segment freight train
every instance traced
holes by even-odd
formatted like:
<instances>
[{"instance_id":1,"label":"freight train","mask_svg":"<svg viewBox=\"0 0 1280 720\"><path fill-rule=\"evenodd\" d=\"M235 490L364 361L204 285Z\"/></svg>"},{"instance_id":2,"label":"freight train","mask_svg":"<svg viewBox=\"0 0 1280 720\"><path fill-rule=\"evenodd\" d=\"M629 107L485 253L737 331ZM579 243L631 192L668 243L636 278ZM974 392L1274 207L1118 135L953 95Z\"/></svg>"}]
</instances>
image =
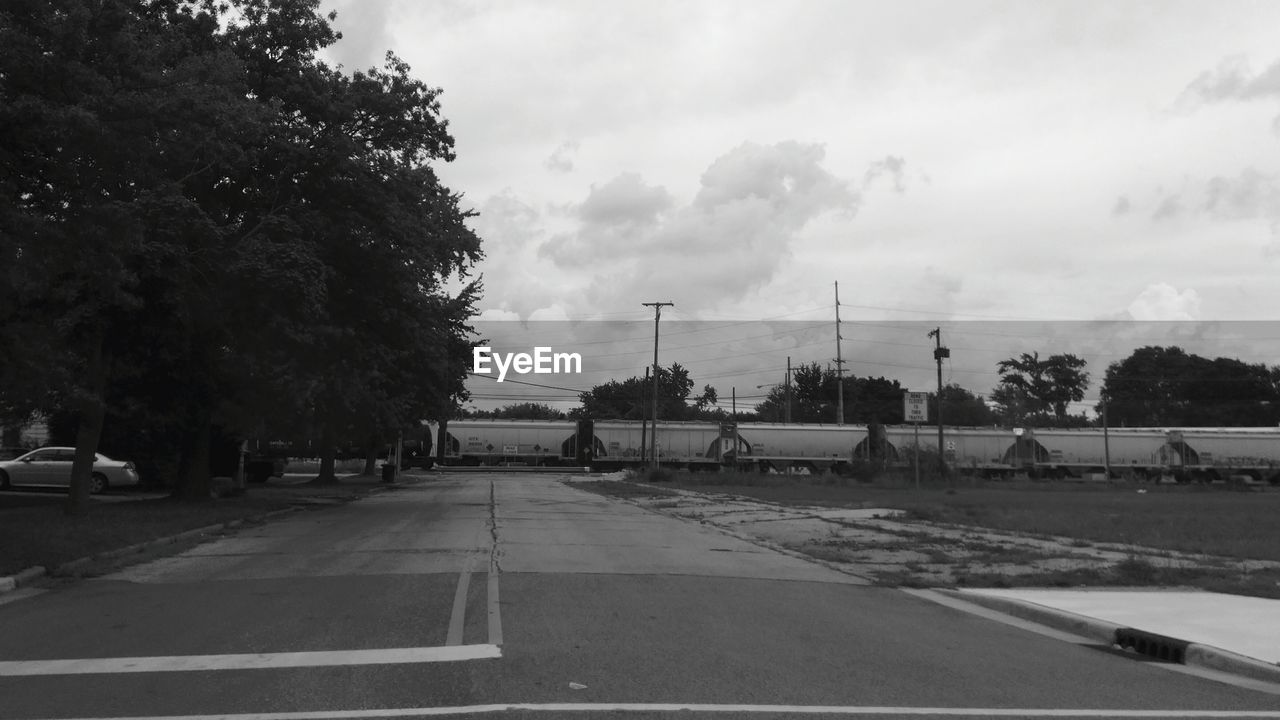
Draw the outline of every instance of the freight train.
<instances>
[{"instance_id":1,"label":"freight train","mask_svg":"<svg viewBox=\"0 0 1280 720\"><path fill-rule=\"evenodd\" d=\"M661 466L711 471L726 466L768 471L849 472L861 463L880 463L886 467L910 467L915 448L936 458L939 449L936 427L698 422L657 422L615 421L458 420L449 422L442 433L433 425L439 444L437 459L444 465L588 466L603 471L643 465L655 451ZM1102 480L1119 479L1280 484L1280 428L1158 428L1020 429L945 427L942 456L950 468L968 476L1005 477L1019 472L1038 478Z\"/></svg>"}]
</instances>

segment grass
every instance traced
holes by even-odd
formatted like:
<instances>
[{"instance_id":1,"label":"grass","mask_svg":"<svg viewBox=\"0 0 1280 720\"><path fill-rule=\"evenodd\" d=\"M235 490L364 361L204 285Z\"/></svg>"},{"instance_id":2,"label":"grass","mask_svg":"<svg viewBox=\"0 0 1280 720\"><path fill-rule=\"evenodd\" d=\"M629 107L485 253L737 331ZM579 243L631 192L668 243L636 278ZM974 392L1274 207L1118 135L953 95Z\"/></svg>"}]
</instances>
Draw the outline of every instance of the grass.
<instances>
[{"instance_id":1,"label":"grass","mask_svg":"<svg viewBox=\"0 0 1280 720\"><path fill-rule=\"evenodd\" d=\"M338 501L357 497L379 483L369 478L354 478L334 486L282 485L252 486L245 495L195 503L177 501L167 498L109 502L91 502L88 512L72 518L63 512L62 493L17 494L0 493L0 576L6 576L30 567L42 566L50 571L70 561L207 526L245 519L323 498Z\"/></svg>"},{"instance_id":2,"label":"grass","mask_svg":"<svg viewBox=\"0 0 1280 720\"><path fill-rule=\"evenodd\" d=\"M1209 591L1280 599L1280 570L1269 569L1245 573L1200 567L1183 568L1156 564L1140 558L1131 558L1104 569L1084 568L1080 569L1012 575L996 573L956 573L955 584L961 587L1053 587L1070 588L1086 586L1091 587L1195 587Z\"/></svg>"},{"instance_id":3,"label":"grass","mask_svg":"<svg viewBox=\"0 0 1280 720\"><path fill-rule=\"evenodd\" d=\"M574 483L574 488L610 497L637 498L672 497L679 495L675 491L661 487L638 485L633 483L610 480L605 480L597 482Z\"/></svg>"},{"instance_id":4,"label":"grass","mask_svg":"<svg viewBox=\"0 0 1280 720\"><path fill-rule=\"evenodd\" d=\"M674 475L670 486L705 492L727 492L776 503L841 507L881 507L905 510L911 519L1072 538L1080 548L1089 543L1114 543L1237 558L1280 561L1280 492L1232 492L1194 487L1115 485L1084 485L1076 483L991 483L953 488L929 487L918 490L900 485L822 484L819 476L762 476L746 481L736 473L725 473L732 481L724 484L710 474L683 473Z\"/></svg>"}]
</instances>

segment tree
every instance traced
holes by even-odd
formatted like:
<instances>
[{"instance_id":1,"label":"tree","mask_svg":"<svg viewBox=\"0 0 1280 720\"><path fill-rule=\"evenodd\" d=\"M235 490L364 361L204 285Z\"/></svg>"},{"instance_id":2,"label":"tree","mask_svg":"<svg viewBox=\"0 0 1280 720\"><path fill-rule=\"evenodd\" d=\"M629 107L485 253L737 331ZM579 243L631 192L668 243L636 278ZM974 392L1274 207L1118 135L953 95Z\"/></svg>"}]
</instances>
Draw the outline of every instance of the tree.
<instances>
[{"instance_id":1,"label":"tree","mask_svg":"<svg viewBox=\"0 0 1280 720\"><path fill-rule=\"evenodd\" d=\"M1128 357L1109 366L1103 385L1103 397L1107 399L1108 422L1114 425L1143 426L1275 426L1280 419L1280 368L1220 357L1211 360L1185 351L1178 347L1147 346L1136 350Z\"/></svg>"},{"instance_id":2,"label":"tree","mask_svg":"<svg viewBox=\"0 0 1280 720\"><path fill-rule=\"evenodd\" d=\"M1000 377L997 400L1001 405L1001 414L1016 420L1032 415L1049 412L1060 422L1066 422L1069 402L1082 400L1088 384L1089 374L1083 371L1087 361L1070 354L1052 355L1042 361L1037 353L1023 353L1019 357L1000 361L997 366Z\"/></svg>"},{"instance_id":3,"label":"tree","mask_svg":"<svg viewBox=\"0 0 1280 720\"><path fill-rule=\"evenodd\" d=\"M632 377L621 382L614 380L596 386L580 395L581 408L569 415L574 418L639 420L652 417L652 378ZM714 403L716 398L714 389L706 385L702 394L694 398L692 406L688 399L695 383L688 377L688 371L678 363L674 363L668 368L658 367L658 420L693 420L699 411Z\"/></svg>"},{"instance_id":4,"label":"tree","mask_svg":"<svg viewBox=\"0 0 1280 720\"><path fill-rule=\"evenodd\" d=\"M9 3L0 16L0 161L3 165L0 205L0 249L6 274L1 284L0 319L10 356L0 369L8 390L5 406L14 413L65 408L77 416L76 448L68 512L83 511L90 470L106 416L109 389L118 376L143 375L154 362L176 366L183 360L177 349L192 313L204 308L202 272L219 261L212 251L217 234L191 192L210 168L234 154L234 146L223 141L253 118L235 84L237 67L213 38L218 26L215 9L164 2L65 0ZM153 338L138 331L152 314L171 319L173 331ZM175 287L187 302L176 303Z\"/></svg>"},{"instance_id":5,"label":"tree","mask_svg":"<svg viewBox=\"0 0 1280 720\"><path fill-rule=\"evenodd\" d=\"M863 423L898 424L903 422L903 389L898 381L880 377L848 377L843 383L845 423ZM792 421L800 423L835 423L838 410L837 399L840 383L835 370L821 368L816 362L793 368L791 408ZM785 415L785 388L775 385L763 402L756 406L757 413L770 421L780 422Z\"/></svg>"},{"instance_id":6,"label":"tree","mask_svg":"<svg viewBox=\"0 0 1280 720\"><path fill-rule=\"evenodd\" d=\"M950 384L943 387L942 396L943 416L947 423L951 425L980 427L997 424L998 420L996 413L988 407L982 398L955 384Z\"/></svg>"},{"instance_id":7,"label":"tree","mask_svg":"<svg viewBox=\"0 0 1280 720\"><path fill-rule=\"evenodd\" d=\"M487 413L473 413L472 417L490 417L496 419L558 420L562 420L567 417L566 413L543 403L525 402L526 403L511 404Z\"/></svg>"},{"instance_id":8,"label":"tree","mask_svg":"<svg viewBox=\"0 0 1280 720\"><path fill-rule=\"evenodd\" d=\"M210 454L217 428L243 435L274 428L318 435L328 454L322 479L332 479L332 451L339 436L393 431L457 401L465 368L449 360L468 332L478 283L450 296L442 290L443 277L465 275L481 253L456 196L440 184L430 163L452 160L452 141L439 114L438 91L409 76L409 67L390 54L384 68L343 75L317 59L316 53L339 38L314 0L241 0L234 20L225 5L154 0L61 0L55 3L12 2L0 14L0 246L0 319L6 347L22 349L0 360L0 411L16 419L37 410L69 410L77 420L77 459L68 509L82 507L92 458L106 421L174 429L155 446L177 456L176 496L208 498Z\"/></svg>"}]
</instances>

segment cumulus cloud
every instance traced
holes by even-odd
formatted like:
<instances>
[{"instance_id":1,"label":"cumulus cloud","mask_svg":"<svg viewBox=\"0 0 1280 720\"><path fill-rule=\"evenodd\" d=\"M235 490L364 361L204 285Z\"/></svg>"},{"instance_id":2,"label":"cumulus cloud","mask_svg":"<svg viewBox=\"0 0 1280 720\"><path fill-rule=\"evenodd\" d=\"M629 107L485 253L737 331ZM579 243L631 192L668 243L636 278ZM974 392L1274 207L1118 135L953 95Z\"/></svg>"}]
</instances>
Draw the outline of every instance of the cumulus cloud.
<instances>
[{"instance_id":1,"label":"cumulus cloud","mask_svg":"<svg viewBox=\"0 0 1280 720\"><path fill-rule=\"evenodd\" d=\"M579 149L579 142L575 140L569 140L558 146L544 162L544 166L551 171L561 173L567 173L573 170L574 167L572 159L572 155Z\"/></svg>"},{"instance_id":2,"label":"cumulus cloud","mask_svg":"<svg viewBox=\"0 0 1280 720\"><path fill-rule=\"evenodd\" d=\"M481 239L486 256L479 268L485 284L485 297L496 302L500 309L523 316L535 309L550 305L563 293L563 289L547 283L545 274L536 261L537 248L544 235L544 216L538 209L523 200L508 189L485 200L471 224Z\"/></svg>"},{"instance_id":3,"label":"cumulus cloud","mask_svg":"<svg viewBox=\"0 0 1280 720\"><path fill-rule=\"evenodd\" d=\"M578 214L587 225L596 227L650 225L656 221L659 213L671 205L673 199L663 187L646 185L637 173L623 173L600 187L593 184L587 198L578 208Z\"/></svg>"},{"instance_id":4,"label":"cumulus cloud","mask_svg":"<svg viewBox=\"0 0 1280 720\"><path fill-rule=\"evenodd\" d=\"M1147 286L1127 308L1128 316L1135 320L1145 321L1196 320L1200 317L1200 299L1197 292L1190 288L1180 291L1166 283L1158 283Z\"/></svg>"},{"instance_id":5,"label":"cumulus cloud","mask_svg":"<svg viewBox=\"0 0 1280 720\"><path fill-rule=\"evenodd\" d=\"M1191 109L1202 103L1213 103L1231 101L1250 101L1260 99L1280 99L1280 60L1276 61L1259 73L1254 73L1247 58L1233 55L1221 61L1217 67L1202 73L1189 84L1178 99L1177 106L1183 109ZM1280 115L1272 123L1272 131L1280 135Z\"/></svg>"},{"instance_id":6,"label":"cumulus cloud","mask_svg":"<svg viewBox=\"0 0 1280 720\"><path fill-rule=\"evenodd\" d=\"M543 248L543 254L562 266L592 267L595 276L587 295L593 303L620 306L647 299L654 293L677 299L685 309L732 303L769 281L785 262L798 235L810 221L829 211L855 213L860 198L847 181L834 176L823 167L823 146L781 141L773 145L745 143L714 160L702 175L699 190L689 204L675 207L664 188L646 185L637 175L624 175L593 189L578 210L583 224L577 233L557 238Z\"/></svg>"},{"instance_id":7,"label":"cumulus cloud","mask_svg":"<svg viewBox=\"0 0 1280 720\"><path fill-rule=\"evenodd\" d=\"M813 219L829 211L856 212L859 197L847 181L837 178L823 167L823 146L781 141L773 145L745 143L715 159L702 175L699 189L690 203L678 207L665 188L646 184L640 176L630 172L591 188L586 199L576 208L580 225L576 232L557 235L541 247L539 255L566 269L590 269L595 277L586 295L593 304L624 305L656 292L669 296L679 295L702 305L733 301L766 282L779 270L799 232Z\"/></svg>"},{"instance_id":8,"label":"cumulus cloud","mask_svg":"<svg viewBox=\"0 0 1280 720\"><path fill-rule=\"evenodd\" d=\"M900 157L890 155L881 160L873 163L866 173L864 179L864 188L868 187L877 179L882 176L887 175L891 177L894 190L898 193L903 193L905 189L904 180L905 160ZM929 182L926 177L925 182Z\"/></svg>"}]
</instances>

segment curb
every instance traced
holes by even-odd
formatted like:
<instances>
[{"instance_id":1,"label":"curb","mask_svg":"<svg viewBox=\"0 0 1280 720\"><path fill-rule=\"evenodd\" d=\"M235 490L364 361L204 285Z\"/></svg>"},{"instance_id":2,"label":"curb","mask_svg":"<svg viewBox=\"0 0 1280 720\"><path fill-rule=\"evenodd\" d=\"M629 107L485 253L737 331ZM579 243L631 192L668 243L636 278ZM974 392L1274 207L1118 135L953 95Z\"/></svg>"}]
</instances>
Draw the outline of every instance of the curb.
<instances>
[{"instance_id":1,"label":"curb","mask_svg":"<svg viewBox=\"0 0 1280 720\"><path fill-rule=\"evenodd\" d=\"M1022 601L976 594L972 594L946 588L931 588L933 591L954 599L977 605L1015 617L1110 645L1116 643L1116 632L1124 628L1119 625L1076 614Z\"/></svg>"},{"instance_id":2,"label":"curb","mask_svg":"<svg viewBox=\"0 0 1280 720\"><path fill-rule=\"evenodd\" d=\"M220 523L182 532L174 535L154 539L66 562L50 571L42 566L30 567L9 576L0 576L0 595L31 585L40 578L47 576L74 575L76 570L94 562L114 559L130 554L200 536L237 528L247 523L262 522L302 510L302 505L268 512L263 514ZM373 486L361 496L388 491L402 483Z\"/></svg>"},{"instance_id":3,"label":"curb","mask_svg":"<svg viewBox=\"0 0 1280 720\"><path fill-rule=\"evenodd\" d=\"M1120 646L1121 634L1134 634L1134 628L1040 605L1025 601L990 596L943 588L932 588L933 591L959 601L966 602L1055 629L1077 635L1113 646ZM1280 683L1280 666L1275 665L1209 645L1172 638L1160 638L1168 642L1185 646L1180 664L1198 667L1271 683Z\"/></svg>"}]
</instances>

